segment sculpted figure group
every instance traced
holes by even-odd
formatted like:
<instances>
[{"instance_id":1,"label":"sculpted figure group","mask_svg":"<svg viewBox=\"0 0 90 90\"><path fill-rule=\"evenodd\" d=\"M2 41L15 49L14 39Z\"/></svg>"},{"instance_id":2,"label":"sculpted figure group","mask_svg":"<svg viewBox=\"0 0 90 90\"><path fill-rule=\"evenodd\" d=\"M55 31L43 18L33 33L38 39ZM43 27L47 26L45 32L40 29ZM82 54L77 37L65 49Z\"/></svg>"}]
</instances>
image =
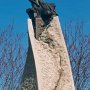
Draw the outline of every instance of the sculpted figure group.
<instances>
[{"instance_id":1,"label":"sculpted figure group","mask_svg":"<svg viewBox=\"0 0 90 90\"><path fill-rule=\"evenodd\" d=\"M53 18L54 15L58 15L57 14L55 10L55 5L52 3L48 4L50 3L44 3L44 1L40 0L28 0L31 2L32 8L27 9L26 11L31 19L32 18L34 17L30 14L32 13L36 13L37 15L35 16L40 16L44 22L46 26L47 25L48 25Z\"/></svg>"}]
</instances>

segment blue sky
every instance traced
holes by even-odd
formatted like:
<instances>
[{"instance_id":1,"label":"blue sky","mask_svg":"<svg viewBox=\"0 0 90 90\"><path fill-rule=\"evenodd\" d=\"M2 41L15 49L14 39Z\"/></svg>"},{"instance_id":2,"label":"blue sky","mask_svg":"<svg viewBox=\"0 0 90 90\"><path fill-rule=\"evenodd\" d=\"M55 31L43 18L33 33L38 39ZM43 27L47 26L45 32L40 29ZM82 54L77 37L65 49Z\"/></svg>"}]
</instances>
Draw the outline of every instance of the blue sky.
<instances>
[{"instance_id":1,"label":"blue sky","mask_svg":"<svg viewBox=\"0 0 90 90\"><path fill-rule=\"evenodd\" d=\"M28 16L25 11L27 11L25 10L31 6L31 4L27 1L29 0L0 0L0 29L1 29L5 28L8 24L14 22L14 28L15 32L19 33L22 32L27 32L27 22ZM90 34L90 29L89 31L90 25L90 0L45 0L43 1L53 2L55 3L57 7L56 8L56 9L58 13L60 18L61 26L64 27L65 22L67 22L71 20L73 21L71 22L84 21L85 23L85 33Z\"/></svg>"},{"instance_id":2,"label":"blue sky","mask_svg":"<svg viewBox=\"0 0 90 90\"><path fill-rule=\"evenodd\" d=\"M2 30L8 26L8 24L12 24L14 21L14 32L17 33L22 33L20 32L26 33L27 31L27 23L28 15L26 13L26 9L32 6L31 5L28 1L29 0L0 0L0 30ZM65 23L65 22L69 22L70 20L75 23L76 22L84 21L85 25L84 31L85 33L90 35L90 0L44 0L50 2L54 2L56 5L56 9L60 19L60 21L62 28L64 27ZM25 44L27 48L27 41L24 40L24 46Z\"/></svg>"}]
</instances>

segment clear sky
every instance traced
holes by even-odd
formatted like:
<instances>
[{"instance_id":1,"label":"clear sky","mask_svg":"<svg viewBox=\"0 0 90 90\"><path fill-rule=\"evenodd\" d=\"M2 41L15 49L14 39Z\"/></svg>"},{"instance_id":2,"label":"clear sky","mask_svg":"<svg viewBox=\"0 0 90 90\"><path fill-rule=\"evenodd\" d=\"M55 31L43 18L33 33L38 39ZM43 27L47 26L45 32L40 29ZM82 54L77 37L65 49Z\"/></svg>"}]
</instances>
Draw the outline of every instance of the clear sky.
<instances>
[{"instance_id":1,"label":"clear sky","mask_svg":"<svg viewBox=\"0 0 90 90\"><path fill-rule=\"evenodd\" d=\"M85 23L85 32L88 34L90 34L90 29L89 31L90 25L90 0L45 0L43 1L53 2L55 3L57 7L56 8L60 18L61 26L63 27L66 21L67 22L71 20L74 22L80 21L84 21ZM28 16L25 11L27 11L25 10L31 6L31 4L27 1L29 0L0 0L0 29L1 29L5 28L8 24L13 22L14 20L14 28L15 32L27 32L27 20Z\"/></svg>"},{"instance_id":2,"label":"clear sky","mask_svg":"<svg viewBox=\"0 0 90 90\"><path fill-rule=\"evenodd\" d=\"M29 3L28 0L0 0L0 30L3 30L6 26L7 28L8 24L12 24L14 21L14 32L17 33L22 33L20 32L26 33L27 31L27 23L28 15L26 13L26 9L30 7L31 7L30 1ZM63 29L64 26L66 21L67 22L71 20L73 21L71 22L84 21L85 25L84 31L85 33L90 35L90 0L44 0L50 2L54 2L56 4L56 8L57 12L59 14L60 22ZM27 46L27 41L24 40L24 41L25 44L23 45Z\"/></svg>"}]
</instances>

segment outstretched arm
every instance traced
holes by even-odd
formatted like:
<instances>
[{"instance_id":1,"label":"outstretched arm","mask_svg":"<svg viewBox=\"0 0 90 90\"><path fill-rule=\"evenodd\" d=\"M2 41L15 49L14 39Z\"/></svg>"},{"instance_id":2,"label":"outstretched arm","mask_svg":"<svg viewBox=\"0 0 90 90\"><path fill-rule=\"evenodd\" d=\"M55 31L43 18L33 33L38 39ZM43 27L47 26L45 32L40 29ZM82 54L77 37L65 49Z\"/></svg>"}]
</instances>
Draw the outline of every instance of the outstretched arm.
<instances>
[{"instance_id":1,"label":"outstretched arm","mask_svg":"<svg viewBox=\"0 0 90 90\"><path fill-rule=\"evenodd\" d=\"M39 6L38 0L28 0L31 2L32 6L36 5L36 6L40 7Z\"/></svg>"}]
</instances>

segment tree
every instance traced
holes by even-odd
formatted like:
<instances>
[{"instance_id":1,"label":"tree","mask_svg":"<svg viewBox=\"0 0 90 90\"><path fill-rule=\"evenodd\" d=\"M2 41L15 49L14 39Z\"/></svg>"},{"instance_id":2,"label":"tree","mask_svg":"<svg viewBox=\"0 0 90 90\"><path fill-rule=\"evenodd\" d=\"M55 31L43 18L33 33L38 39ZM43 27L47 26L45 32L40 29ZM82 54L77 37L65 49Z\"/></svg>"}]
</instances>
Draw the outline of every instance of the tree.
<instances>
[{"instance_id":1,"label":"tree","mask_svg":"<svg viewBox=\"0 0 90 90\"><path fill-rule=\"evenodd\" d=\"M24 35L22 34L15 35L13 32L13 25L10 24L5 30L1 30L0 35L0 90L16 90L16 88L17 88L20 81L20 78L22 75L24 65L26 56L26 50L22 44L21 41L22 43L22 39Z\"/></svg>"},{"instance_id":2,"label":"tree","mask_svg":"<svg viewBox=\"0 0 90 90\"><path fill-rule=\"evenodd\" d=\"M89 68L90 64L90 37L89 35L85 35L84 32L84 24L83 22L77 23L73 26L72 22L71 21L67 24L65 24L64 33L66 43L70 59L72 69L74 81L75 86L76 90L89 90L90 86L89 88L90 84L90 66Z\"/></svg>"},{"instance_id":3,"label":"tree","mask_svg":"<svg viewBox=\"0 0 90 90\"><path fill-rule=\"evenodd\" d=\"M8 27L4 30L0 32L0 90L16 90L16 89L18 86L19 85L23 70L23 68L25 64L26 54L26 50L22 44L21 42L22 38L22 36L26 36L21 34L15 35L13 33L13 25L8 25ZM90 63L90 36L86 35L85 35L83 30L84 28L84 24L83 22L79 23L76 23L74 27L72 23L72 22L67 23L69 24L65 24L65 26L63 30L64 32L65 40L67 45L69 56L70 56L70 60L72 68L73 76L76 89L77 90L89 90L90 88L90 87L87 86L90 86L90 67L89 69Z\"/></svg>"}]
</instances>

